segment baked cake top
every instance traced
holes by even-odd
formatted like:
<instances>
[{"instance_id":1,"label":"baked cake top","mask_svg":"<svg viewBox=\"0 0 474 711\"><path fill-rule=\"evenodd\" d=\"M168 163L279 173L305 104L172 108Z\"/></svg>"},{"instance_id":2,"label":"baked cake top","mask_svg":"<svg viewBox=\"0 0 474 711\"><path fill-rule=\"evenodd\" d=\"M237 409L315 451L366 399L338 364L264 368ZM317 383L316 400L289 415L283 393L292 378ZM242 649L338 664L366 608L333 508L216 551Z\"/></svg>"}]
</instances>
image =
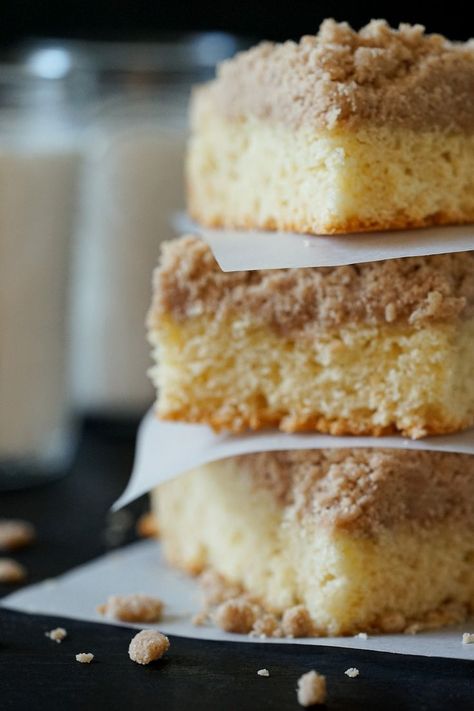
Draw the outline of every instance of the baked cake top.
<instances>
[{"instance_id":1,"label":"baked cake top","mask_svg":"<svg viewBox=\"0 0 474 711\"><path fill-rule=\"evenodd\" d=\"M298 43L290 41L280 44L265 42L222 63L218 70L218 79L197 90L197 104L210 101L214 109L235 120L248 115L294 126L308 125L313 128L334 128L342 124L369 124L399 126L415 129L434 128L468 131L474 130L474 41L454 43L437 34L426 34L422 25L400 24L399 29L393 29L383 20L374 20L357 32L346 23L328 19L323 22L317 35L304 36Z\"/></svg>"},{"instance_id":2,"label":"baked cake top","mask_svg":"<svg viewBox=\"0 0 474 711\"><path fill-rule=\"evenodd\" d=\"M202 240L193 236L186 236L163 244L161 263L155 273L154 298L149 318L151 329L163 315L170 314L178 321L205 314L215 320L239 317L248 314L285 335L330 329L353 323L396 323L420 326L442 321L450 323L474 315L474 252L403 258L349 266L222 272L212 254L210 247Z\"/></svg>"}]
</instances>

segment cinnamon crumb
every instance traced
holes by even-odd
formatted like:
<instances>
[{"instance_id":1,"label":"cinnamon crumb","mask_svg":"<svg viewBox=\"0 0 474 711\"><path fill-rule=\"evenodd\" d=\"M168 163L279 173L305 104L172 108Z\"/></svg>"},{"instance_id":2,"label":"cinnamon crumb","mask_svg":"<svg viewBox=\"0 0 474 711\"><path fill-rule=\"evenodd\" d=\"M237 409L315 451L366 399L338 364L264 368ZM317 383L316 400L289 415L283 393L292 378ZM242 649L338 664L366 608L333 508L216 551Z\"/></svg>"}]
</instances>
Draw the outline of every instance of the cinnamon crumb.
<instances>
[{"instance_id":1,"label":"cinnamon crumb","mask_svg":"<svg viewBox=\"0 0 474 711\"><path fill-rule=\"evenodd\" d=\"M344 672L346 676L347 676L350 678L354 678L359 676L359 669L352 667L350 668L349 668Z\"/></svg>"},{"instance_id":2,"label":"cinnamon crumb","mask_svg":"<svg viewBox=\"0 0 474 711\"><path fill-rule=\"evenodd\" d=\"M27 521L14 519L0 519L0 550L7 551L16 550L27 546L34 542L36 535L35 527Z\"/></svg>"},{"instance_id":3,"label":"cinnamon crumb","mask_svg":"<svg viewBox=\"0 0 474 711\"><path fill-rule=\"evenodd\" d=\"M167 636L155 630L143 630L135 635L131 641L129 647L129 656L132 661L142 665L146 665L161 658L169 648L170 644Z\"/></svg>"},{"instance_id":4,"label":"cinnamon crumb","mask_svg":"<svg viewBox=\"0 0 474 711\"><path fill-rule=\"evenodd\" d=\"M264 677L269 677L270 675L269 671L265 668L261 669L260 668L257 672L257 675Z\"/></svg>"},{"instance_id":5,"label":"cinnamon crumb","mask_svg":"<svg viewBox=\"0 0 474 711\"><path fill-rule=\"evenodd\" d=\"M287 609L283 614L282 621L282 627L283 631L286 636L295 638L302 637L307 637L311 635L313 630L313 626L311 618L308 611L304 605L298 605Z\"/></svg>"},{"instance_id":6,"label":"cinnamon crumb","mask_svg":"<svg viewBox=\"0 0 474 711\"><path fill-rule=\"evenodd\" d=\"M81 652L81 653L76 654L75 658L77 662L79 662L85 664L89 664L93 661L94 657L94 654L90 653Z\"/></svg>"},{"instance_id":7,"label":"cinnamon crumb","mask_svg":"<svg viewBox=\"0 0 474 711\"><path fill-rule=\"evenodd\" d=\"M298 703L305 708L313 705L324 704L326 700L326 677L313 670L304 674L298 679L297 686L297 695Z\"/></svg>"},{"instance_id":8,"label":"cinnamon crumb","mask_svg":"<svg viewBox=\"0 0 474 711\"><path fill-rule=\"evenodd\" d=\"M26 568L15 560L8 558L0 558L0 583L5 584L18 584L24 582L27 576Z\"/></svg>"},{"instance_id":9,"label":"cinnamon crumb","mask_svg":"<svg viewBox=\"0 0 474 711\"><path fill-rule=\"evenodd\" d=\"M63 627L59 627L52 630L45 632L45 636L46 636L53 641L60 643L67 637L67 632Z\"/></svg>"},{"instance_id":10,"label":"cinnamon crumb","mask_svg":"<svg viewBox=\"0 0 474 711\"><path fill-rule=\"evenodd\" d=\"M97 611L108 619L114 619L127 622L158 622L161 618L164 604L160 599L141 594L136 593L128 595L115 595L109 596L106 603L97 607Z\"/></svg>"},{"instance_id":11,"label":"cinnamon crumb","mask_svg":"<svg viewBox=\"0 0 474 711\"><path fill-rule=\"evenodd\" d=\"M217 625L226 632L231 632L243 634L248 633L251 631L256 620L256 610L253 604L243 598L234 598L221 603L215 612L214 619Z\"/></svg>"}]
</instances>

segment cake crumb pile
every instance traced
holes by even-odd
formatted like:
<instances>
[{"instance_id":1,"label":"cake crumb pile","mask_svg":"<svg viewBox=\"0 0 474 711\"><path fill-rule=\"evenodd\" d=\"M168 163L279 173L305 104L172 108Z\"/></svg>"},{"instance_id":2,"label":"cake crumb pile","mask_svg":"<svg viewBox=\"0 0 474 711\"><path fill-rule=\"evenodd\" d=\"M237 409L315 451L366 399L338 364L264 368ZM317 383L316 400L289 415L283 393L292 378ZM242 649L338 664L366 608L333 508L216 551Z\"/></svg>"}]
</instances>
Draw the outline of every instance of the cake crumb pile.
<instances>
[{"instance_id":1,"label":"cake crumb pile","mask_svg":"<svg viewBox=\"0 0 474 711\"><path fill-rule=\"evenodd\" d=\"M161 658L169 648L170 644L167 636L155 630L143 630L134 636L129 645L129 656L132 661L142 665L146 665Z\"/></svg>"},{"instance_id":2,"label":"cake crumb pile","mask_svg":"<svg viewBox=\"0 0 474 711\"><path fill-rule=\"evenodd\" d=\"M60 643L67 637L67 631L61 627L56 628L46 632L44 635L53 641Z\"/></svg>"},{"instance_id":3,"label":"cake crumb pile","mask_svg":"<svg viewBox=\"0 0 474 711\"><path fill-rule=\"evenodd\" d=\"M5 551L11 551L26 547L35 541L36 537L36 532L34 526L27 521L14 519L0 519L0 550Z\"/></svg>"},{"instance_id":4,"label":"cake crumb pile","mask_svg":"<svg viewBox=\"0 0 474 711\"><path fill-rule=\"evenodd\" d=\"M302 707L307 707L315 705L324 704L326 700L326 677L313 670L304 674L298 679L297 686L297 696L298 702Z\"/></svg>"},{"instance_id":5,"label":"cake crumb pile","mask_svg":"<svg viewBox=\"0 0 474 711\"><path fill-rule=\"evenodd\" d=\"M147 623L156 622L161 620L164 603L158 598L136 593L127 595L115 595L109 596L106 603L98 606L97 611L108 619L114 619L126 622L140 622Z\"/></svg>"},{"instance_id":6,"label":"cake crumb pile","mask_svg":"<svg viewBox=\"0 0 474 711\"><path fill-rule=\"evenodd\" d=\"M27 576L27 572L25 567L16 561L10 558L0 558L0 583L7 584L18 584L24 582Z\"/></svg>"},{"instance_id":7,"label":"cake crumb pile","mask_svg":"<svg viewBox=\"0 0 474 711\"><path fill-rule=\"evenodd\" d=\"M94 657L94 654L90 653L83 652L76 654L75 658L77 662L84 664L89 664L93 661Z\"/></svg>"}]
</instances>

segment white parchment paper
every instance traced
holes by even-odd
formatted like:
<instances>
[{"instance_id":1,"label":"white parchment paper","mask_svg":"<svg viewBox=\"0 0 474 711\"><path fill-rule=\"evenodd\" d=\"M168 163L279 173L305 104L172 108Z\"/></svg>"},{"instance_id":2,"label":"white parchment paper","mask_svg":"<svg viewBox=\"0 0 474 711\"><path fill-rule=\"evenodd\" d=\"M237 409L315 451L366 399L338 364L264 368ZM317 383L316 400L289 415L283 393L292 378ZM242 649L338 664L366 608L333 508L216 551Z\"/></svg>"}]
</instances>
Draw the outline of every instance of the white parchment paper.
<instances>
[{"instance_id":1,"label":"white parchment paper","mask_svg":"<svg viewBox=\"0 0 474 711\"><path fill-rule=\"evenodd\" d=\"M3 599L1 605L7 608L24 612L73 618L85 621L111 623L96 613L96 606L105 601L108 595L134 593L139 592L159 596L166 604L166 614L159 626L160 630L167 634L201 639L234 642L262 641L278 644L305 644L362 649L395 653L474 660L474 644L462 645L462 632L474 631L474 622L441 630L409 635L375 635L363 640L355 637L269 640L249 640L248 636L225 633L210 625L199 627L192 625L191 618L200 609L198 589L195 582L166 565L161 555L158 543L154 541L143 541L107 555L73 570L58 578L25 588ZM147 625L132 625L128 622L125 626L142 628Z\"/></svg>"},{"instance_id":2,"label":"white parchment paper","mask_svg":"<svg viewBox=\"0 0 474 711\"><path fill-rule=\"evenodd\" d=\"M410 256L422 256L474 250L474 225L452 226L400 231L361 233L348 235L312 236L282 232L219 230L205 228L190 220L184 212L174 216L173 223L177 232L199 234L209 245L219 265L224 272L247 270L284 268L321 267L344 265Z\"/></svg>"},{"instance_id":3,"label":"white parchment paper","mask_svg":"<svg viewBox=\"0 0 474 711\"><path fill-rule=\"evenodd\" d=\"M131 478L123 494L114 505L114 510L124 506L159 484L195 467L209 462L243 454L267 451L280 451L301 449L379 447L454 452L474 454L474 429L451 435L433 437L417 440L411 440L400 436L370 437L350 436L344 437L319 434L287 434L274 429L240 435L216 434L208 426L162 421L158 420L151 409L141 423L138 435L135 460Z\"/></svg>"}]
</instances>

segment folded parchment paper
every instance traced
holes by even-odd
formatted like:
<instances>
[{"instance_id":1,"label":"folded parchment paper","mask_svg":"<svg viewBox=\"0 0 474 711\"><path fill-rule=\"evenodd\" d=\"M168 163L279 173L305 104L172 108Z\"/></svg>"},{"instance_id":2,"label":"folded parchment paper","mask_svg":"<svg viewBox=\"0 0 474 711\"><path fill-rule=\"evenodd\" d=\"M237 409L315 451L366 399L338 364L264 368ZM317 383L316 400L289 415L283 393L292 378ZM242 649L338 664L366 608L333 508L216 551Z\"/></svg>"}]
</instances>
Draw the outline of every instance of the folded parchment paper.
<instances>
[{"instance_id":1,"label":"folded parchment paper","mask_svg":"<svg viewBox=\"0 0 474 711\"><path fill-rule=\"evenodd\" d=\"M211 625L200 627L193 626L190 619L199 609L199 598L196 583L167 566L160 555L159 545L154 541L143 541L99 558L56 579L25 588L3 599L2 606L29 613L54 615L96 622L108 622L96 612L96 606L105 601L108 595L140 592L158 596L165 602L165 617L157 627L166 634L202 639L235 642L255 641L247 636L225 633ZM474 631L474 622L465 625L413 635L374 635L365 640L353 637L269 640L262 641L278 644L305 644L352 648L415 655L443 657L474 660L474 644L462 645L462 632ZM147 625L130 625L141 628Z\"/></svg>"},{"instance_id":2,"label":"folded parchment paper","mask_svg":"<svg viewBox=\"0 0 474 711\"><path fill-rule=\"evenodd\" d=\"M159 484L199 465L233 456L264 451L281 451L294 449L347 448L374 447L441 451L474 454L474 429L451 435L431 437L418 440L412 440L398 436L372 437L348 436L344 437L318 434L289 434L275 430L267 430L239 435L217 434L204 425L159 421L150 409L139 428L134 466L131 478L125 491L114 505L114 510L122 507Z\"/></svg>"},{"instance_id":3,"label":"folded parchment paper","mask_svg":"<svg viewBox=\"0 0 474 711\"><path fill-rule=\"evenodd\" d=\"M200 235L209 244L222 271L232 271L302 267L326 267L413 256L421 256L474 250L474 225L452 226L400 231L324 236L302 235L297 233L207 229L193 222L183 212L174 216L173 224L177 232Z\"/></svg>"}]
</instances>

